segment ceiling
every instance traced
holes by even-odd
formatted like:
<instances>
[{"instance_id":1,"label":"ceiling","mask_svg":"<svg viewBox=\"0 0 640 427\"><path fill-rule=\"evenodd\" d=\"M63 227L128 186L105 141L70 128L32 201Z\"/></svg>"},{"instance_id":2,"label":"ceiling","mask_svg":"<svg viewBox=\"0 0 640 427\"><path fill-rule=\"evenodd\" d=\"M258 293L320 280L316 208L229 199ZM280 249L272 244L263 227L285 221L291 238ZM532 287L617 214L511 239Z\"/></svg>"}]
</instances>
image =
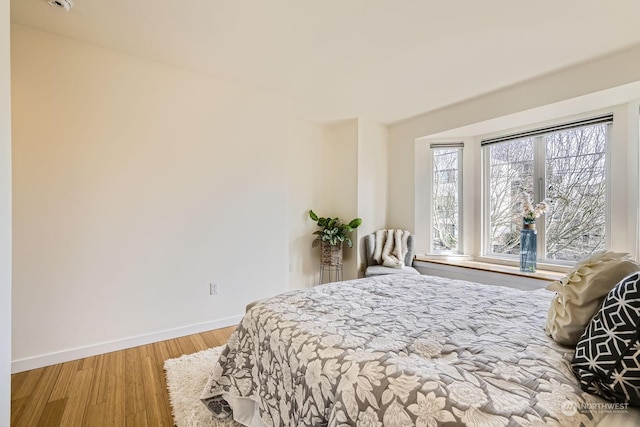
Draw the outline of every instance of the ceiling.
<instances>
[{"instance_id":1,"label":"ceiling","mask_svg":"<svg viewBox=\"0 0 640 427\"><path fill-rule=\"evenodd\" d=\"M636 0L535 0L464 0L181 0L74 0L75 6L68 12L48 6L46 0L11 0L12 22L58 35L104 47L289 97L297 115L311 120L328 121L359 117L386 123L391 123L473 97L640 43L640 2Z\"/></svg>"}]
</instances>

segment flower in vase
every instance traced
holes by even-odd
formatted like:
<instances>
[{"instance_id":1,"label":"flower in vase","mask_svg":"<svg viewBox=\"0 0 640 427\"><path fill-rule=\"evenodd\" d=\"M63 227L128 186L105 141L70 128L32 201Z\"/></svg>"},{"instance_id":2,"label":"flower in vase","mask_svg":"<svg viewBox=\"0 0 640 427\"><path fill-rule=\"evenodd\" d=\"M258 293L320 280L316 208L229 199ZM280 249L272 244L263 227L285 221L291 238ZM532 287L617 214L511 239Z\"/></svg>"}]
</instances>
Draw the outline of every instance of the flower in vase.
<instances>
[{"instance_id":1,"label":"flower in vase","mask_svg":"<svg viewBox=\"0 0 640 427\"><path fill-rule=\"evenodd\" d=\"M526 223L533 223L535 219L539 217L549 210L550 207L546 199L542 201L534 206L532 202L531 197L527 192L522 192L523 206L523 221Z\"/></svg>"}]
</instances>

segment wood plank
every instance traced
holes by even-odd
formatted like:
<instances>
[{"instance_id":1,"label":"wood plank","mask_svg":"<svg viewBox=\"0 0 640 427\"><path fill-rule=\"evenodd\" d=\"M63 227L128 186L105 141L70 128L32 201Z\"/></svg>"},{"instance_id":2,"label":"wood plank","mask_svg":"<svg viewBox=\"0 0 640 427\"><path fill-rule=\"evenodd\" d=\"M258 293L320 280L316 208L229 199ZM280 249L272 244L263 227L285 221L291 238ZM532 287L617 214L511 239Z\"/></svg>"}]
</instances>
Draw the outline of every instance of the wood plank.
<instances>
[{"instance_id":1,"label":"wood plank","mask_svg":"<svg viewBox=\"0 0 640 427\"><path fill-rule=\"evenodd\" d=\"M162 366L164 361L171 358L169 352L166 342L167 341L163 341L163 342L154 343L153 345L154 349L154 353L156 357L157 362L161 364Z\"/></svg>"},{"instance_id":2,"label":"wood plank","mask_svg":"<svg viewBox=\"0 0 640 427\"><path fill-rule=\"evenodd\" d=\"M29 426L36 425L41 417L46 405L49 400L52 391L56 383L63 366L59 364L44 368L43 369L43 373L30 396L28 402L24 407L22 417L16 420L16 424L26 425Z\"/></svg>"},{"instance_id":3,"label":"wood plank","mask_svg":"<svg viewBox=\"0 0 640 427\"><path fill-rule=\"evenodd\" d=\"M125 394L125 401L126 405L125 410L127 417L131 414L135 414L144 411L145 407L145 400L143 379L142 372L142 366L140 358L140 352L138 347L125 350L125 384L126 389Z\"/></svg>"},{"instance_id":4,"label":"wood plank","mask_svg":"<svg viewBox=\"0 0 640 427\"><path fill-rule=\"evenodd\" d=\"M11 393L12 397L17 395L18 391L28 376L29 371L25 371L23 372L22 372L11 375Z\"/></svg>"},{"instance_id":5,"label":"wood plank","mask_svg":"<svg viewBox=\"0 0 640 427\"><path fill-rule=\"evenodd\" d=\"M164 398L162 391L162 378L154 357L146 357L142 360L143 368L143 375L145 391L147 420L148 424L154 426L168 426L172 425L172 417L170 412L167 407L167 402Z\"/></svg>"},{"instance_id":6,"label":"wood plank","mask_svg":"<svg viewBox=\"0 0 640 427\"><path fill-rule=\"evenodd\" d=\"M44 374L45 368L41 368L28 371L25 379L22 384L14 395L12 395L12 398L19 399L27 397L31 395L36 387L42 376Z\"/></svg>"},{"instance_id":7,"label":"wood plank","mask_svg":"<svg viewBox=\"0 0 640 427\"><path fill-rule=\"evenodd\" d=\"M189 338L190 337L181 337L176 339L177 342L181 349L183 355L184 354L191 354L196 352L196 350L192 342Z\"/></svg>"},{"instance_id":8,"label":"wood plank","mask_svg":"<svg viewBox=\"0 0 640 427\"><path fill-rule=\"evenodd\" d=\"M110 421L109 425L120 426L125 424L126 416L126 363L124 350L112 354L110 369L115 374L110 377L108 398L107 402L110 415Z\"/></svg>"},{"instance_id":9,"label":"wood plank","mask_svg":"<svg viewBox=\"0 0 640 427\"><path fill-rule=\"evenodd\" d=\"M232 333L236 330L236 325L231 327L215 330L213 332L214 336L215 336L219 343L219 345L222 345L227 342Z\"/></svg>"},{"instance_id":10,"label":"wood plank","mask_svg":"<svg viewBox=\"0 0 640 427\"><path fill-rule=\"evenodd\" d=\"M538 270L532 273L525 273L520 271L519 267L464 259L453 259L449 258L445 259L423 255L414 257L417 261L421 261L444 265L453 266L469 269L500 273L514 276L529 277L533 277L541 280L552 281L559 280L566 276L569 268L561 266L562 272L545 270Z\"/></svg>"},{"instance_id":11,"label":"wood plank","mask_svg":"<svg viewBox=\"0 0 640 427\"><path fill-rule=\"evenodd\" d=\"M84 425L94 427L111 427L107 423L108 415L107 406L107 402L106 401L96 404L92 404L88 406L85 410L84 419Z\"/></svg>"},{"instance_id":12,"label":"wood plank","mask_svg":"<svg viewBox=\"0 0 640 427\"><path fill-rule=\"evenodd\" d=\"M69 387L75 373L80 365L81 360L76 360L61 364L62 368L55 386L51 393L49 400L50 401L62 399L68 397Z\"/></svg>"},{"instance_id":13,"label":"wood plank","mask_svg":"<svg viewBox=\"0 0 640 427\"><path fill-rule=\"evenodd\" d=\"M209 348L211 348L219 346L220 344L218 340L215 336L212 331L207 331L200 334L199 334L202 339L204 340L208 347Z\"/></svg>"},{"instance_id":14,"label":"wood plank","mask_svg":"<svg viewBox=\"0 0 640 427\"><path fill-rule=\"evenodd\" d=\"M160 382L159 386L160 390L160 396L164 404L164 408L170 423L169 425L173 425L173 420L166 381L166 374L164 370L164 363L168 358L169 360L167 348L165 341L158 343L154 343L154 351L156 367L160 378Z\"/></svg>"},{"instance_id":15,"label":"wood plank","mask_svg":"<svg viewBox=\"0 0 640 427\"><path fill-rule=\"evenodd\" d=\"M125 425L126 415L125 380L124 375L116 374L108 376L108 389L106 405L107 411L105 419L108 426L120 426ZM118 363L114 358L114 366ZM121 369L124 373L124 368ZM124 365L124 358L122 362Z\"/></svg>"},{"instance_id":16,"label":"wood plank","mask_svg":"<svg viewBox=\"0 0 640 427\"><path fill-rule=\"evenodd\" d=\"M11 426L15 426L19 425L18 423L24 412L24 408L29 401L28 396L23 398L12 398L11 403L11 413L10 420Z\"/></svg>"},{"instance_id":17,"label":"wood plank","mask_svg":"<svg viewBox=\"0 0 640 427\"><path fill-rule=\"evenodd\" d=\"M183 354L178 342L174 339L170 340L166 341L168 352L169 350L169 358L176 358L182 355Z\"/></svg>"},{"instance_id":18,"label":"wood plank","mask_svg":"<svg viewBox=\"0 0 640 427\"><path fill-rule=\"evenodd\" d=\"M81 370L86 369L90 369L94 368L96 363L99 356L92 356L86 358L80 359L79 369Z\"/></svg>"},{"instance_id":19,"label":"wood plank","mask_svg":"<svg viewBox=\"0 0 640 427\"><path fill-rule=\"evenodd\" d=\"M196 352L197 352L210 348L204 340L200 334L195 334L187 337L191 342Z\"/></svg>"},{"instance_id":20,"label":"wood plank","mask_svg":"<svg viewBox=\"0 0 640 427\"><path fill-rule=\"evenodd\" d=\"M94 376L91 385L89 400L88 405L93 406L106 401L107 397L108 377L108 366L105 367L109 359L107 353L96 357L93 367Z\"/></svg>"},{"instance_id":21,"label":"wood plank","mask_svg":"<svg viewBox=\"0 0 640 427\"><path fill-rule=\"evenodd\" d=\"M148 426L147 420L147 416L145 411L141 411L133 414L128 414L126 420L126 427L144 427Z\"/></svg>"},{"instance_id":22,"label":"wood plank","mask_svg":"<svg viewBox=\"0 0 640 427\"><path fill-rule=\"evenodd\" d=\"M154 348L153 344L147 344L138 347L140 354L141 359L143 359L146 357L153 357L154 349Z\"/></svg>"},{"instance_id":23,"label":"wood plank","mask_svg":"<svg viewBox=\"0 0 640 427\"><path fill-rule=\"evenodd\" d=\"M72 427L77 426L85 426L83 422L85 410L89 397L89 391L93 374L93 369L85 369L74 372L73 378L70 383L68 400L60 421L60 425Z\"/></svg>"},{"instance_id":24,"label":"wood plank","mask_svg":"<svg viewBox=\"0 0 640 427\"><path fill-rule=\"evenodd\" d=\"M38 422L37 427L45 427L60 426L62 418L66 405L68 398L64 398L58 400L50 401L46 404L43 412Z\"/></svg>"}]
</instances>

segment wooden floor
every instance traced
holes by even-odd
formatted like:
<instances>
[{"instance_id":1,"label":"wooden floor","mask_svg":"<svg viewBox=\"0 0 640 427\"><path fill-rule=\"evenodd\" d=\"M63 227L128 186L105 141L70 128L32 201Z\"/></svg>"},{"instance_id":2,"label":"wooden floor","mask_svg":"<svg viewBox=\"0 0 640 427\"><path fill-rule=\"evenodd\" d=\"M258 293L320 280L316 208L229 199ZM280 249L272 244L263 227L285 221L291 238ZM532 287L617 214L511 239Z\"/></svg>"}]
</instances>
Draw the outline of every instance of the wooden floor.
<instances>
[{"instance_id":1,"label":"wooden floor","mask_svg":"<svg viewBox=\"0 0 640 427\"><path fill-rule=\"evenodd\" d=\"M11 377L11 426L43 426L47 427L64 426L99 426L173 426L173 421L168 396L163 366L165 360L225 344L236 326L105 354L15 374Z\"/></svg>"}]
</instances>

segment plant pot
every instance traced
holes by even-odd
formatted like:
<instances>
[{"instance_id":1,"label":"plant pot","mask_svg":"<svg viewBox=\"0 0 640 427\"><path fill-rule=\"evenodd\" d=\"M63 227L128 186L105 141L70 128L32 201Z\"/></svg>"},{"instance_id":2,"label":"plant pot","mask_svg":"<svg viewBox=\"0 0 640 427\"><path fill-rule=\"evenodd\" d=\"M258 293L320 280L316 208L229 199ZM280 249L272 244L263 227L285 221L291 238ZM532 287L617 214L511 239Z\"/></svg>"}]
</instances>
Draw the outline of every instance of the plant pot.
<instances>
[{"instance_id":1,"label":"plant pot","mask_svg":"<svg viewBox=\"0 0 640 427\"><path fill-rule=\"evenodd\" d=\"M343 264L343 244L334 245L321 241L321 264L335 266Z\"/></svg>"}]
</instances>

